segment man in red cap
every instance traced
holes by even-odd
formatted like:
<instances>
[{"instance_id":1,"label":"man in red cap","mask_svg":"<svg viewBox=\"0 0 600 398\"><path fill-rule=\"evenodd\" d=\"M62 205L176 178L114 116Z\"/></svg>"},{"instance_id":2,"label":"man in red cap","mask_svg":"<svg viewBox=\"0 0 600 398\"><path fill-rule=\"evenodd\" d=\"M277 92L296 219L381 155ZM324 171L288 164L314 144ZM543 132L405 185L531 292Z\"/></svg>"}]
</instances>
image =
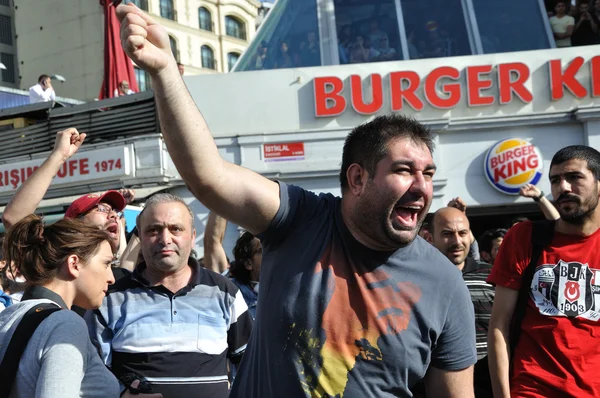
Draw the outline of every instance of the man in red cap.
<instances>
[{"instance_id":1,"label":"man in red cap","mask_svg":"<svg viewBox=\"0 0 600 398\"><path fill-rule=\"evenodd\" d=\"M38 169L22 184L6 207L2 217L3 225L8 228L26 216L35 212L48 189L53 179L61 167L69 158L75 154L85 139L86 133L80 133L74 128L70 128L57 133L53 151ZM134 192L130 190L113 191L96 194L87 194L72 202L66 212L65 217L81 219L108 231L113 241L113 251L117 253L120 245L121 231L119 220L121 211L133 200Z\"/></svg>"},{"instance_id":2,"label":"man in red cap","mask_svg":"<svg viewBox=\"0 0 600 398\"><path fill-rule=\"evenodd\" d=\"M124 197L120 192L114 190L110 190L103 193L95 193L82 196L76 200L70 205L65 214L65 218L78 218L90 223L90 224L97 225L106 230L110 235L113 242L113 248L118 248L120 241L120 225L118 221L122 211L125 207L127 203Z\"/></svg>"}]
</instances>

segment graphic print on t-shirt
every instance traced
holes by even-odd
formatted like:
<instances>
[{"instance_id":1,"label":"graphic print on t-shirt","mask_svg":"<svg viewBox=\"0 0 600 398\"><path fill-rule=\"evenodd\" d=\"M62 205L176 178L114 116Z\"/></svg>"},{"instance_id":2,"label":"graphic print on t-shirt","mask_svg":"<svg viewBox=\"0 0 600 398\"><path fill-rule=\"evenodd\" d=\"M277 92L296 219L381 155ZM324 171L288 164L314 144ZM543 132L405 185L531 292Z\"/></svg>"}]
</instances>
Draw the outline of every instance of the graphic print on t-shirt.
<instances>
[{"instance_id":1,"label":"graphic print on t-shirt","mask_svg":"<svg viewBox=\"0 0 600 398\"><path fill-rule=\"evenodd\" d=\"M412 283L395 281L385 272L379 269L370 270L359 264L352 264L340 249L330 249L325 251L320 261L316 264L315 273L320 274L327 285L327 296L321 322L321 330L304 330L298 335L304 342L304 352L299 359L298 365L304 375L303 386L306 393L312 397L343 397L351 373L358 361L383 361L386 353L379 345L380 337L398 335L407 328L411 320L412 308L421 299L421 289Z\"/></svg>"},{"instance_id":2,"label":"graphic print on t-shirt","mask_svg":"<svg viewBox=\"0 0 600 398\"><path fill-rule=\"evenodd\" d=\"M570 318L581 318L596 321L600 320L600 270L589 268L588 264L584 264L577 262L567 262L561 260L556 264L547 264L537 267L531 286L531 296L540 313L547 316L562 316Z\"/></svg>"}]
</instances>

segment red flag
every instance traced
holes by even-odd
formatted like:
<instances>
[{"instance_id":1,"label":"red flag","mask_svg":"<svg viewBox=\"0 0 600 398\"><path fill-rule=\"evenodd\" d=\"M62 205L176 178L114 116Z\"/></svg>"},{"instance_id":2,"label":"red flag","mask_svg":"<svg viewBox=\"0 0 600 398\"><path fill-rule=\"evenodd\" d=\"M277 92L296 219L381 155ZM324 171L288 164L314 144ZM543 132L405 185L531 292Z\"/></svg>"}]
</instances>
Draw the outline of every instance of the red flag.
<instances>
[{"instance_id":1,"label":"red flag","mask_svg":"<svg viewBox=\"0 0 600 398\"><path fill-rule=\"evenodd\" d=\"M100 4L103 6L105 19L104 28L105 33L104 50L104 76L102 85L98 99L112 98L120 83L126 80L129 85L129 89L136 93L140 91L139 90L132 61L128 57L121 46L120 35L120 26L116 14L116 7L120 1L104 0L100 0Z\"/></svg>"}]
</instances>

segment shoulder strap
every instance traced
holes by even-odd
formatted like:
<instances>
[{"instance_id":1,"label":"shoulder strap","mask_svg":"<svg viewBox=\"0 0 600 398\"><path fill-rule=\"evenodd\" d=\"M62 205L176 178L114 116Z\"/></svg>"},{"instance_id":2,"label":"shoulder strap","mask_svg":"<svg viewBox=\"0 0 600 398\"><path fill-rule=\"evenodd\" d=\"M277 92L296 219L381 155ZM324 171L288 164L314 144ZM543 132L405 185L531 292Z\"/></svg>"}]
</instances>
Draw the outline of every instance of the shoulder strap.
<instances>
[{"instance_id":1,"label":"shoulder strap","mask_svg":"<svg viewBox=\"0 0 600 398\"><path fill-rule=\"evenodd\" d=\"M31 337L41 322L53 313L62 309L55 304L47 303L42 303L31 308L23 317L15 329L0 365L0 398L6 398L10 395L12 388L18 369L21 357Z\"/></svg>"},{"instance_id":2,"label":"shoulder strap","mask_svg":"<svg viewBox=\"0 0 600 398\"><path fill-rule=\"evenodd\" d=\"M521 331L521 325L524 318L529 297L531 283L540 257L544 249L551 244L554 233L555 220L543 220L532 222L532 229L531 236L532 248L530 261L524 272L513 317L511 327L510 340L511 354L517 346Z\"/></svg>"}]
</instances>

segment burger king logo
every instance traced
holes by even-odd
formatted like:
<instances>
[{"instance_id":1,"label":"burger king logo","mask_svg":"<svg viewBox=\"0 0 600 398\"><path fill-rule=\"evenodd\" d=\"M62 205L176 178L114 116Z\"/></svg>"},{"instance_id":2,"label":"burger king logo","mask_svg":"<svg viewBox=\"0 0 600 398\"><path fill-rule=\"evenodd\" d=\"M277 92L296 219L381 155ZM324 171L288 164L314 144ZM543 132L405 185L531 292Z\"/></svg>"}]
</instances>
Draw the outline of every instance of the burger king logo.
<instances>
[{"instance_id":1,"label":"burger king logo","mask_svg":"<svg viewBox=\"0 0 600 398\"><path fill-rule=\"evenodd\" d=\"M512 138L500 141L491 147L487 153L484 164L484 172L487 179L493 187L506 194L517 195L522 186L529 183L534 185L538 183L543 173L543 162L541 153L538 148L527 141L519 138Z\"/></svg>"}]
</instances>

